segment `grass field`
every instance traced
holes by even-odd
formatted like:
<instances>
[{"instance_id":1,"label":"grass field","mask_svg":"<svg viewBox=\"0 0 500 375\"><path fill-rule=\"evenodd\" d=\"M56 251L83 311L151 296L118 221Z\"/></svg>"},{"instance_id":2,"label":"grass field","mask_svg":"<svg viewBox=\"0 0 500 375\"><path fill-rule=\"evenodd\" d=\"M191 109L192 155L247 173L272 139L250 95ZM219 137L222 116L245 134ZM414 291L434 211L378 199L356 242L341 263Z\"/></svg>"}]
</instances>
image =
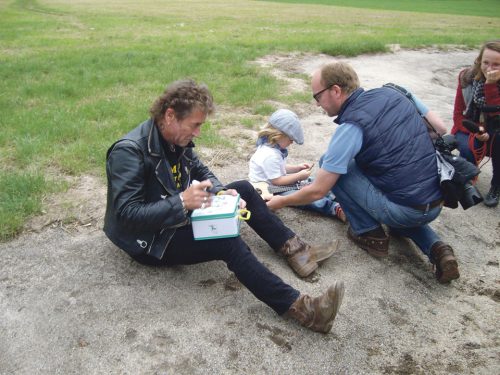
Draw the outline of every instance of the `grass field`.
<instances>
[{"instance_id":1,"label":"grass field","mask_svg":"<svg viewBox=\"0 0 500 375\"><path fill-rule=\"evenodd\" d=\"M265 54L295 51L319 52L335 55L351 55L384 51L387 45L397 43L410 48L432 45L475 47L499 33L500 18L456 15L467 13L468 3L456 0L455 15L387 11L316 4L310 1L297 4L257 1L171 1L91 0L70 2L61 0L33 1L28 0L0 1L0 239L5 240L19 232L26 218L39 212L44 195L64 188L60 176L88 173L103 176L105 151L114 140L148 117L149 105L169 81L188 76L208 83L218 104L229 110L243 109L247 112L265 116L274 109L267 102L271 100L288 104L308 100L309 95L289 95L281 90L281 82L249 62ZM226 147L231 142L220 137L217 131L228 123L212 120L206 127L199 143L209 147ZM390 3L428 9L430 1L395 1ZM241 117L241 124L252 126L252 119ZM481 1L477 3L493 3L497 1Z\"/></svg>"},{"instance_id":2,"label":"grass field","mask_svg":"<svg viewBox=\"0 0 500 375\"><path fill-rule=\"evenodd\" d=\"M471 16L500 17L500 9L498 0L421 0L417 1L411 0L401 0L397 1L391 0L383 0L379 1L367 0L259 0L273 2L297 4L316 4L336 6L360 8L379 10L408 11L413 12L465 15Z\"/></svg>"}]
</instances>

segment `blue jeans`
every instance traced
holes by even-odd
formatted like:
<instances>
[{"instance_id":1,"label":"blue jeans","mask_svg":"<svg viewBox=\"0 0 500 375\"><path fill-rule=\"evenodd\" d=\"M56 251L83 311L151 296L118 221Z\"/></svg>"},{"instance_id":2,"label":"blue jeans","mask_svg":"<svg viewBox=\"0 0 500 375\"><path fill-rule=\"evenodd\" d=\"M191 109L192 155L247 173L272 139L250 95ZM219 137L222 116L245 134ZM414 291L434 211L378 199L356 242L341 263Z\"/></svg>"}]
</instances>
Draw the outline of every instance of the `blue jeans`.
<instances>
[{"instance_id":1,"label":"blue jeans","mask_svg":"<svg viewBox=\"0 0 500 375\"><path fill-rule=\"evenodd\" d=\"M177 229L165 253L164 258L160 260L146 255L134 257L140 263L157 266L168 266L196 264L216 260L224 261L240 282L260 300L269 306L280 315L284 314L300 295L299 291L287 284L258 260L241 237L228 238L198 241L194 240L191 224ZM266 204L248 181L237 181L227 185L227 189L236 189L241 196L247 203L247 207L251 212L251 218L247 222L253 230L273 248L277 250L289 239L296 235L275 215L269 211Z\"/></svg>"},{"instance_id":2,"label":"blue jeans","mask_svg":"<svg viewBox=\"0 0 500 375\"><path fill-rule=\"evenodd\" d=\"M408 237L430 258L430 250L433 244L440 239L428 224L438 216L441 211L441 205L424 211L410 207L400 205L392 202L379 190L373 185L357 166L354 160L349 163L347 174L341 176L332 190L343 209L355 234L359 235L379 227L382 223L388 226L392 234Z\"/></svg>"}]
</instances>

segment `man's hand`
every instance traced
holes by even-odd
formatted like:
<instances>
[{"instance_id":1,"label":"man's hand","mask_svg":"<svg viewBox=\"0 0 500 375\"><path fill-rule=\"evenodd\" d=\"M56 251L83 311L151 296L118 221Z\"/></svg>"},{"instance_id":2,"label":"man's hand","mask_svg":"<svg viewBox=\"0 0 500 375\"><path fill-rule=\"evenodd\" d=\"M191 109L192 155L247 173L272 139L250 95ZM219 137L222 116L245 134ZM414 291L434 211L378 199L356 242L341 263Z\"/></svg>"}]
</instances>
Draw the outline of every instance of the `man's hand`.
<instances>
[{"instance_id":1,"label":"man's hand","mask_svg":"<svg viewBox=\"0 0 500 375\"><path fill-rule=\"evenodd\" d=\"M184 206L189 210L193 210L195 209L209 207L211 202L210 198L211 194L207 190L211 188L212 184L210 180L205 180L205 181L194 183L181 193L184 201Z\"/></svg>"},{"instance_id":2,"label":"man's hand","mask_svg":"<svg viewBox=\"0 0 500 375\"><path fill-rule=\"evenodd\" d=\"M277 211L277 210L282 208L286 206L283 201L284 201L284 196L274 195L270 200L266 202L268 208L273 211Z\"/></svg>"}]
</instances>

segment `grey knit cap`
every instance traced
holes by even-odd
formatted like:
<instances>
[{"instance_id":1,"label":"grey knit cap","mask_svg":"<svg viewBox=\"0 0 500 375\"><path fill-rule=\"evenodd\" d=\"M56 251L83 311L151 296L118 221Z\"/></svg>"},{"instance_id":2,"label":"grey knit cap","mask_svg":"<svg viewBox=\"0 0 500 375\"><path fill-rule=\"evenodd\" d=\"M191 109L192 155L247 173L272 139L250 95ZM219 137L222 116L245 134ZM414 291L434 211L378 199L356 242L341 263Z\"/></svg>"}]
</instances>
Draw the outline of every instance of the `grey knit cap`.
<instances>
[{"instance_id":1,"label":"grey knit cap","mask_svg":"<svg viewBox=\"0 0 500 375\"><path fill-rule=\"evenodd\" d=\"M285 109L279 109L272 114L269 119L269 124L282 132L295 142L300 145L304 143L304 139L302 127L298 117L295 113L289 110Z\"/></svg>"}]
</instances>

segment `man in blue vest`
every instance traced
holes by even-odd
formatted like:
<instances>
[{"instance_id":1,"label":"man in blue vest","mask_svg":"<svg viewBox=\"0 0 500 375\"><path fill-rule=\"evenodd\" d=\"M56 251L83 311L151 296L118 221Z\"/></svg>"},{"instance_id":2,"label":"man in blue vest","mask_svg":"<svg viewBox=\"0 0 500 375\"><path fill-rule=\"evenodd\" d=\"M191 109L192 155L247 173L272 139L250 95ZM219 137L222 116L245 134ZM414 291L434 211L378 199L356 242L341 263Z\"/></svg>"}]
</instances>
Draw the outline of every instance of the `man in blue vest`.
<instances>
[{"instance_id":1,"label":"man in blue vest","mask_svg":"<svg viewBox=\"0 0 500 375\"><path fill-rule=\"evenodd\" d=\"M374 257L388 256L389 237L385 232L381 224L385 224L392 235L408 237L427 255L436 268L436 276L439 282L445 283L459 277L458 264L451 247L440 239L428 224L438 216L442 208L442 196L437 169L435 150L425 124L412 102L396 90L384 87L366 91L360 87L357 73L347 63L335 62L324 66L313 74L311 85L314 99L330 117L337 116L335 121L339 126L331 140L327 150L320 160L320 168L312 184L289 196L275 196L267 205L272 209L306 204L322 197L331 189L345 211L350 224L348 237Z\"/></svg>"}]
</instances>

